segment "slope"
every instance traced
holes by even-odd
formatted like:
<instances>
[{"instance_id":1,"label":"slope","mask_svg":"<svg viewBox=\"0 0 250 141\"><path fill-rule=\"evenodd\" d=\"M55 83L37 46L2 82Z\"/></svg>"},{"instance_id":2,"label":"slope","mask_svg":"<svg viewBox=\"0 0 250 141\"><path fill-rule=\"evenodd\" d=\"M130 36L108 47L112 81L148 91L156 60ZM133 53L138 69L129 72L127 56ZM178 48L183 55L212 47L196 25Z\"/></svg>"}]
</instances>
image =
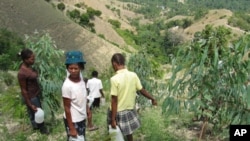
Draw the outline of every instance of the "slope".
<instances>
[{"instance_id":1,"label":"slope","mask_svg":"<svg viewBox=\"0 0 250 141\"><path fill-rule=\"evenodd\" d=\"M21 36L25 34L31 35L35 31L41 32L45 31L49 33L55 41L57 45L57 47L66 51L69 50L80 50L84 53L87 63L86 68L94 68L98 70L98 71L102 71L110 67L110 59L113 53L118 52L123 52L123 50L106 41L71 21L61 12L52 7L53 6L45 1L21 0L6 0L0 2L0 28L5 28L17 33Z\"/></svg>"}]
</instances>

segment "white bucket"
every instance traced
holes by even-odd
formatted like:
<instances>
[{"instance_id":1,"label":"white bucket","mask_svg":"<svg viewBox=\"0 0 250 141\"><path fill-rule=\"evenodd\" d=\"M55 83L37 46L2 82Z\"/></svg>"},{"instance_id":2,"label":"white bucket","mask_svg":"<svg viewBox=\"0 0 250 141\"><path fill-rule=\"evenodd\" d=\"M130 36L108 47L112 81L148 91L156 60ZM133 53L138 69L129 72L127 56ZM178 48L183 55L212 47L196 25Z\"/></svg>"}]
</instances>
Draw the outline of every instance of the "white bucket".
<instances>
[{"instance_id":1,"label":"white bucket","mask_svg":"<svg viewBox=\"0 0 250 141\"><path fill-rule=\"evenodd\" d=\"M94 99L92 96L88 95L87 98L89 101L88 102L88 106L91 107L92 103L93 105Z\"/></svg>"},{"instance_id":2,"label":"white bucket","mask_svg":"<svg viewBox=\"0 0 250 141\"><path fill-rule=\"evenodd\" d=\"M112 128L110 124L109 126L109 133L111 136L111 141L124 141L124 139L120 129L117 125L116 128L117 129Z\"/></svg>"},{"instance_id":3,"label":"white bucket","mask_svg":"<svg viewBox=\"0 0 250 141\"><path fill-rule=\"evenodd\" d=\"M82 135L78 136L77 134L77 137L71 137L70 135L69 140L70 141L85 141L84 136Z\"/></svg>"},{"instance_id":4,"label":"white bucket","mask_svg":"<svg viewBox=\"0 0 250 141\"><path fill-rule=\"evenodd\" d=\"M44 122L44 112L41 108L37 108L37 110L35 114L35 122L39 124Z\"/></svg>"}]
</instances>

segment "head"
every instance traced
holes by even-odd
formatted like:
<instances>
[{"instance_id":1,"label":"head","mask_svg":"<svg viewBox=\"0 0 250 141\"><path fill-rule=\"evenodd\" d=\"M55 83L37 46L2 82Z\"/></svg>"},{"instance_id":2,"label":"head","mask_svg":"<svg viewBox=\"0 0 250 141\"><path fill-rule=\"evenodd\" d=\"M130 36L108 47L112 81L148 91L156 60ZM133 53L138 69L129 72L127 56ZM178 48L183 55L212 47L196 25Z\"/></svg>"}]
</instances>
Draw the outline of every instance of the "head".
<instances>
[{"instance_id":1,"label":"head","mask_svg":"<svg viewBox=\"0 0 250 141\"><path fill-rule=\"evenodd\" d=\"M71 77L79 77L80 75L81 70L84 70L84 66L86 63L87 62L83 59L83 55L82 52L78 51L70 51L66 53L66 59L65 64L67 69L70 74Z\"/></svg>"},{"instance_id":2,"label":"head","mask_svg":"<svg viewBox=\"0 0 250 141\"><path fill-rule=\"evenodd\" d=\"M97 71L93 71L92 73L92 77L98 77L98 72Z\"/></svg>"},{"instance_id":3,"label":"head","mask_svg":"<svg viewBox=\"0 0 250 141\"><path fill-rule=\"evenodd\" d=\"M116 71L125 67L125 57L120 53L116 53L112 56L111 61L112 65L114 70Z\"/></svg>"},{"instance_id":4,"label":"head","mask_svg":"<svg viewBox=\"0 0 250 141\"><path fill-rule=\"evenodd\" d=\"M23 62L24 63L28 65L33 65L35 61L35 56L32 50L25 48L27 49L23 49L20 54L21 58L22 58Z\"/></svg>"}]
</instances>

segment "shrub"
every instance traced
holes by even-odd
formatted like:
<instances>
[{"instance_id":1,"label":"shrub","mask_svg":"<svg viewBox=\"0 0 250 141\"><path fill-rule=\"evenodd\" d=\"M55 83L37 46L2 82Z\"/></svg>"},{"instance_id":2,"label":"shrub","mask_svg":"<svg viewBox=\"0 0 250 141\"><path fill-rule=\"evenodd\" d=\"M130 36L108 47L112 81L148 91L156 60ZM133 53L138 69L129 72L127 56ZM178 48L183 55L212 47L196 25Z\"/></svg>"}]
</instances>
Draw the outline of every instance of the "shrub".
<instances>
[{"instance_id":1,"label":"shrub","mask_svg":"<svg viewBox=\"0 0 250 141\"><path fill-rule=\"evenodd\" d=\"M7 30L8 29L0 29L0 67L1 65L0 70L4 70L13 69L13 64L14 62L19 60L18 56L17 55L20 50L25 47L23 40L15 33Z\"/></svg>"},{"instance_id":2,"label":"shrub","mask_svg":"<svg viewBox=\"0 0 250 141\"><path fill-rule=\"evenodd\" d=\"M65 9L65 4L61 2L61 3L58 4L57 7L59 10L64 11Z\"/></svg>"},{"instance_id":3,"label":"shrub","mask_svg":"<svg viewBox=\"0 0 250 141\"><path fill-rule=\"evenodd\" d=\"M114 26L116 28L120 28L121 24L118 20L114 20L110 19L107 21Z\"/></svg>"},{"instance_id":4,"label":"shrub","mask_svg":"<svg viewBox=\"0 0 250 141\"><path fill-rule=\"evenodd\" d=\"M80 18L80 11L76 9L75 9L71 11L68 11L68 14L71 19L76 20Z\"/></svg>"},{"instance_id":5,"label":"shrub","mask_svg":"<svg viewBox=\"0 0 250 141\"><path fill-rule=\"evenodd\" d=\"M83 15L82 13L80 17L79 24L82 26L87 26L89 23L89 15L85 13Z\"/></svg>"},{"instance_id":6,"label":"shrub","mask_svg":"<svg viewBox=\"0 0 250 141\"><path fill-rule=\"evenodd\" d=\"M105 36L102 34L98 34L99 37L105 39Z\"/></svg>"}]
</instances>

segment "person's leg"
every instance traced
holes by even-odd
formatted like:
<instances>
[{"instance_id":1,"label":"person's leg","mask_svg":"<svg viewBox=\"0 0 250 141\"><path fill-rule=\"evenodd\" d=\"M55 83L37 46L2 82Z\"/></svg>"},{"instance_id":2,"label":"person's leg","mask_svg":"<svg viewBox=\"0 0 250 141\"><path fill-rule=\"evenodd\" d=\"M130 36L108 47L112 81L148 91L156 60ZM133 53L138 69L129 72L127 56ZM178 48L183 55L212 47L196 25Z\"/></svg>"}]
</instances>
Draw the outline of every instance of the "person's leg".
<instances>
[{"instance_id":1,"label":"person's leg","mask_svg":"<svg viewBox=\"0 0 250 141\"><path fill-rule=\"evenodd\" d=\"M30 122L32 126L33 130L35 130L39 129L34 119L34 113L32 109L28 106L26 104L28 114L30 121Z\"/></svg>"},{"instance_id":2,"label":"person's leg","mask_svg":"<svg viewBox=\"0 0 250 141\"><path fill-rule=\"evenodd\" d=\"M37 124L39 123L35 123L34 116L35 118L34 114L35 116L35 112L32 111L34 110L31 110L33 114L30 116L32 116L32 120L33 124L36 124L40 131L40 133L45 134L49 134L49 133L46 127L45 126L44 122ZM38 97L33 97L35 98L31 98L31 103L37 107L43 108L41 106L40 98Z\"/></svg>"},{"instance_id":3,"label":"person's leg","mask_svg":"<svg viewBox=\"0 0 250 141\"><path fill-rule=\"evenodd\" d=\"M92 121L92 112L90 112L87 116L87 127L90 128L93 126Z\"/></svg>"},{"instance_id":4,"label":"person's leg","mask_svg":"<svg viewBox=\"0 0 250 141\"><path fill-rule=\"evenodd\" d=\"M65 127L65 129L67 137L67 141L69 141L69 129L67 121L64 117L63 119Z\"/></svg>"},{"instance_id":5,"label":"person's leg","mask_svg":"<svg viewBox=\"0 0 250 141\"><path fill-rule=\"evenodd\" d=\"M127 135L126 134L127 140L128 141L133 141L133 135L131 134Z\"/></svg>"},{"instance_id":6,"label":"person's leg","mask_svg":"<svg viewBox=\"0 0 250 141\"><path fill-rule=\"evenodd\" d=\"M92 113L91 111L89 115L87 115L87 127L89 131L93 131L98 129L98 127L94 126L92 122Z\"/></svg>"}]
</instances>

